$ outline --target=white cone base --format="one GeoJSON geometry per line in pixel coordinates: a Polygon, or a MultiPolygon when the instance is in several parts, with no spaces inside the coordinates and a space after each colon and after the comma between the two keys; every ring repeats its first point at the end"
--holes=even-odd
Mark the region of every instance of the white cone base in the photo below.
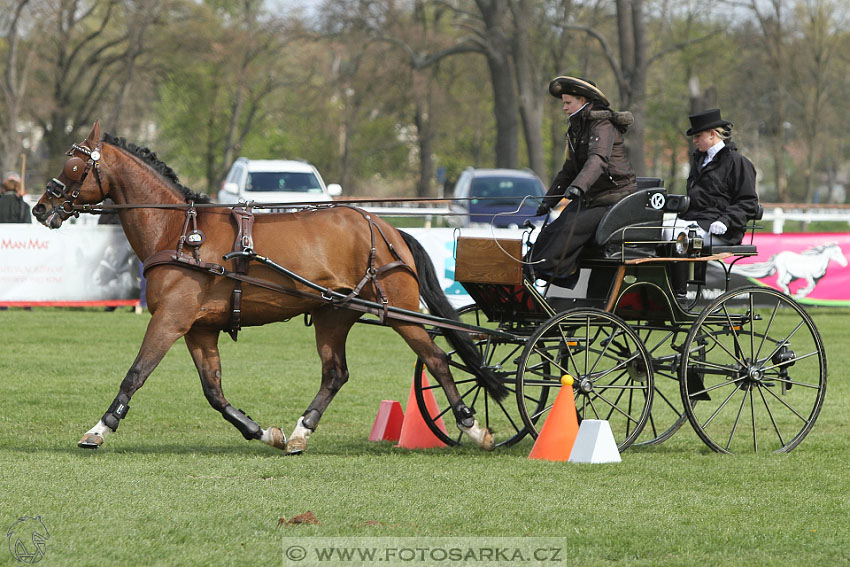
{"type": "Polygon", "coordinates": [[[598,420],[584,419],[581,423],[574,445],[569,458],[569,462],[578,463],[612,463],[621,462],[620,454],[608,420],[598,420]]]}

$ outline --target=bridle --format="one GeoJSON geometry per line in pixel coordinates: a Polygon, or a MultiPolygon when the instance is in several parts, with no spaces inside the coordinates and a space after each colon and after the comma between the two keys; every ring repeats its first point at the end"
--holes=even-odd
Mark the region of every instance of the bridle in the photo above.
{"type": "Polygon", "coordinates": [[[94,170],[95,178],[103,200],[106,195],[102,187],[99,162],[101,155],[102,142],[98,141],[94,150],[83,144],[74,143],[65,155],[70,156],[63,166],[62,176],[71,182],[67,185],[55,177],[47,184],[45,192],[56,199],[65,199],[59,206],[54,205],[51,215],[60,210],[68,215],[79,216],[79,210],[75,209],[74,203],[79,196],[82,185],[90,171],[94,170]],[[81,157],[77,154],[82,154],[85,158],[81,157]]]}

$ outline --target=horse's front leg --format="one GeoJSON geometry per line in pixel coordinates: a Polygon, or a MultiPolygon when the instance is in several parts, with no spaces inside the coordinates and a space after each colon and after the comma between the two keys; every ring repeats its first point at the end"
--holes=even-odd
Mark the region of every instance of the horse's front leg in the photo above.
{"type": "Polygon", "coordinates": [[[180,319],[170,315],[162,315],[167,310],[163,310],[153,316],[149,323],[138,355],[120,385],[119,392],[99,422],[85,434],[78,443],[79,447],[96,449],[102,445],[107,435],[117,430],[120,421],[126,417],[132,396],[144,383],[177,339],[185,334],[188,329],[188,324],[181,324],[180,319]]]}
{"type": "Polygon", "coordinates": [[[228,402],[223,393],[221,385],[221,363],[218,342],[220,331],[216,329],[193,327],[185,336],[186,343],[200,376],[205,397],[213,408],[221,413],[224,418],[238,429],[246,440],[259,439],[270,446],[280,449],[284,449],[286,441],[284,434],[278,427],[263,429],[240,409],[236,409],[228,402]]]}
{"type": "Polygon", "coordinates": [[[405,340],[418,356],[422,359],[431,375],[435,378],[445,392],[460,431],[466,434],[475,445],[491,452],[495,447],[495,438],[489,429],[480,426],[478,422],[474,417],[474,412],[462,400],[451,374],[446,353],[436,345],[423,327],[406,323],[394,323],[393,327],[405,340]]]}

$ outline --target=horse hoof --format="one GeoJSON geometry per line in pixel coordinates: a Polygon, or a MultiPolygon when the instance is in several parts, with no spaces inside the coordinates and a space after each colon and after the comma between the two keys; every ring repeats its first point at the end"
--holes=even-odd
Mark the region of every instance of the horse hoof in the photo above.
{"type": "Polygon", "coordinates": [[[492,433],[489,429],[485,429],[485,433],[484,437],[480,446],[483,449],[487,451],[493,451],[495,448],[495,441],[494,437],[492,433]]]}
{"type": "Polygon", "coordinates": [[[284,450],[286,449],[287,442],[286,438],[281,429],[275,427],[271,427],[267,430],[268,438],[265,442],[269,445],[277,449],[284,450]]]}
{"type": "Polygon", "coordinates": [[[302,437],[296,437],[290,438],[286,445],[285,450],[286,454],[291,455],[297,455],[302,453],[306,450],[307,444],[307,440],[302,437]]]}
{"type": "Polygon", "coordinates": [[[487,451],[493,451],[495,448],[495,440],[491,431],[487,428],[481,428],[476,419],[471,427],[465,427],[458,424],[459,429],[468,435],[471,440],[479,447],[487,451]]]}
{"type": "Polygon", "coordinates": [[[78,443],[78,447],[88,449],[97,449],[104,443],[104,438],[100,435],[95,434],[91,433],[86,433],[83,437],[78,443]]]}

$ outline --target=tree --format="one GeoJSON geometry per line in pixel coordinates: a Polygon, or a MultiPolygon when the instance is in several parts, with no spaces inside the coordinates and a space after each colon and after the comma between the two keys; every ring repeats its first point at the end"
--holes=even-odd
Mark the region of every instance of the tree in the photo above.
{"type": "Polygon", "coordinates": [[[749,0],[749,8],[756,19],[761,34],[758,39],[765,52],[765,63],[770,72],[771,82],[770,113],[766,118],[764,132],[768,140],[773,162],[777,199],[781,202],[789,202],[788,184],[785,163],[786,153],[785,149],[788,99],[788,40],[790,36],[784,16],[785,9],[784,0],[771,0],[767,2],[760,0],[749,0]]]}
{"type": "Polygon", "coordinates": [[[271,110],[269,101],[284,88],[304,80],[300,66],[287,59],[289,43],[302,36],[296,27],[286,28],[282,21],[267,14],[260,0],[245,0],[237,2],[212,2],[206,5],[184,4],[181,25],[170,28],[160,40],[168,46],[172,58],[163,64],[163,76],[159,89],[158,120],[167,139],[166,148],[177,156],[177,163],[194,179],[202,179],[208,191],[215,191],[249,136],[262,128],[271,110]]]}
{"type": "Polygon", "coordinates": [[[540,49],[536,49],[532,42],[536,29],[540,29],[543,21],[541,9],[530,0],[519,0],[510,4],[515,33],[512,51],[518,92],[518,105],[527,152],[529,166],[539,177],[546,178],[543,137],[543,103],[545,95],[541,94],[543,83],[540,60],[540,49]]]}
{"type": "Polygon", "coordinates": [[[44,144],[48,157],[46,161],[49,171],[57,168],[64,159],[64,153],[73,141],[77,141],[80,129],[89,128],[127,76],[121,69],[129,58],[137,57],[141,51],[141,40],[133,45],[127,19],[133,16],[132,3],[118,0],[61,0],[46,5],[42,21],[54,32],[38,34],[38,59],[41,65],[35,69],[34,77],[44,88],[39,89],[36,96],[30,98],[30,113],[44,132],[44,144]]]}
{"type": "Polygon", "coordinates": [[[18,0],[0,15],[0,27],[5,33],[5,43],[0,50],[4,60],[3,80],[0,84],[0,141],[0,173],[14,169],[23,144],[18,131],[19,122],[23,116],[23,105],[26,98],[28,77],[30,73],[33,53],[28,44],[21,45],[21,29],[24,25],[25,13],[29,0],[18,0]]]}
{"type": "Polygon", "coordinates": [[[829,119],[829,100],[833,94],[838,77],[833,73],[833,59],[840,46],[837,28],[844,18],[838,13],[838,6],[830,0],[806,0],[795,7],[795,20],[800,28],[798,44],[791,52],[790,75],[792,79],[794,107],[801,110],[799,119],[802,125],[801,130],[806,148],[804,166],[804,197],[806,202],[813,202],[815,198],[815,165],[825,157],[824,145],[820,143],[828,135],[829,125],[834,122],[829,119]]]}

